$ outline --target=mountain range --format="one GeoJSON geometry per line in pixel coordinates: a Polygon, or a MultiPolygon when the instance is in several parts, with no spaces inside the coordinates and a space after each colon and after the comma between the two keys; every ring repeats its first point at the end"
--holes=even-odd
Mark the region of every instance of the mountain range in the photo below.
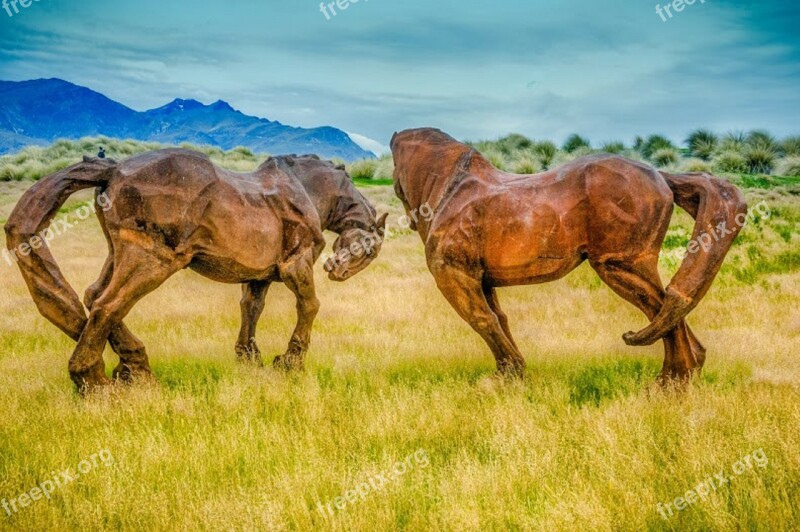
{"type": "Polygon", "coordinates": [[[185,143],[214,146],[227,150],[242,145],[255,152],[272,154],[315,153],[324,158],[341,158],[347,161],[375,157],[373,153],[361,147],[344,131],[328,125],[309,129],[284,125],[276,121],[246,115],[221,100],[209,105],[190,99],[177,99],[162,107],[142,112],[130,108],[88,88],[58,79],[39,79],[19,82],[0,80],[0,154],[13,152],[29,145],[47,145],[58,139],[76,139],[88,136],[102,135],[114,138],[159,142],[171,145],[185,143]]]}

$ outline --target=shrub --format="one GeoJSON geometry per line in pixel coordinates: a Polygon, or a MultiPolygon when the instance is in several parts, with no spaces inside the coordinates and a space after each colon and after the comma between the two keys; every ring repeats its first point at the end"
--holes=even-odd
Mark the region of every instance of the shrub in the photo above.
{"type": "Polygon", "coordinates": [[[563,150],[568,153],[571,153],[580,148],[586,147],[590,147],[590,142],[586,139],[577,134],[571,134],[567,139],[562,147],[563,150]]]}
{"type": "Polygon", "coordinates": [[[651,159],[657,166],[662,168],[668,166],[677,162],[679,158],[679,153],[675,148],[668,147],[659,149],[652,155],[651,159]]]}
{"type": "Polygon", "coordinates": [[[772,147],[763,143],[757,142],[756,144],[748,145],[745,150],[744,155],[747,164],[748,172],[752,174],[770,174],[774,166],[777,155],[772,147]]]}
{"type": "Polygon", "coordinates": [[[705,160],[698,158],[693,158],[685,160],[681,163],[680,167],[681,171],[686,172],[706,172],[710,173],[713,172],[713,167],[711,163],[705,160]]]}
{"type": "Polygon", "coordinates": [[[600,151],[613,154],[619,154],[625,151],[625,146],[623,142],[617,141],[610,141],[602,144],[600,151]]]}
{"type": "Polygon", "coordinates": [[[364,159],[355,162],[350,165],[348,169],[348,172],[352,179],[356,179],[369,180],[374,179],[377,166],[377,161],[373,159],[364,159]]]}
{"type": "Polygon", "coordinates": [[[717,171],[729,173],[743,173],[747,171],[747,161],[744,155],[738,151],[732,150],[721,152],[713,161],[714,166],[717,171]]]}
{"type": "Polygon", "coordinates": [[[667,149],[673,150],[677,154],[675,147],[670,140],[663,136],[659,135],[650,135],[644,142],[640,150],[645,158],[651,159],[658,150],[667,149]]]}
{"type": "Polygon", "coordinates": [[[685,141],[692,156],[705,160],[709,160],[716,149],[718,142],[717,136],[711,131],[703,129],[698,129],[689,134],[685,141]]]}
{"type": "Polygon", "coordinates": [[[792,177],[800,177],[800,156],[791,156],[784,158],[778,163],[776,171],[777,175],[792,177]]]}

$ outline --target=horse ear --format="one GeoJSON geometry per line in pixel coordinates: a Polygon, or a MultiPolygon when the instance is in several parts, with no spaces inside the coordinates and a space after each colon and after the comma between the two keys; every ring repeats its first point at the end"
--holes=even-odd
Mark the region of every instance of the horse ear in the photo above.
{"type": "Polygon", "coordinates": [[[381,233],[385,232],[386,221],[388,217],[389,213],[385,213],[378,219],[376,224],[377,230],[381,233]]]}

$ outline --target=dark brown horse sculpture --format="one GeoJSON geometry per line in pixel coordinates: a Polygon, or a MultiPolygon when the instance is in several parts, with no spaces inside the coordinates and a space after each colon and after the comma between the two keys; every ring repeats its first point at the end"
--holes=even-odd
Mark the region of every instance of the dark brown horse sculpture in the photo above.
{"type": "MultiPolygon", "coordinates": [[[[243,325],[236,351],[241,358],[258,359],[258,351],[252,336],[270,282],[283,281],[296,297],[298,321],[285,355],[275,358],[274,365],[288,369],[301,367],[310,339],[310,331],[319,306],[314,287],[313,266],[324,246],[322,231],[329,228],[340,233],[336,246],[347,246],[383,229],[385,217],[376,222],[374,210],[347,181],[345,171],[312,157],[302,158],[296,167],[293,158],[269,159],[251,174],[238,174],[215,167],[205,155],[185,150],[162,150],[136,156],[118,164],[110,159],[90,159],[40,180],[23,195],[5,226],[9,250],[37,239],[66,199],[77,190],[94,187],[105,199],[107,211],[96,210],[111,251],[99,280],[86,291],[87,318],[79,298],[63,276],[45,242],[19,258],[18,264],[40,313],[78,342],[69,364],[70,376],[80,391],[111,382],[106,376],[102,353],[107,339],[121,359],[114,376],[124,380],[151,374],[145,347],[127,328],[122,321],[135,303],[181,269],[189,268],[215,281],[245,284],[242,303],[243,325]],[[332,197],[310,199],[301,182],[287,172],[298,175],[313,168],[315,176],[327,176],[330,189],[321,185],[312,192],[332,197]]],[[[371,251],[329,272],[333,279],[344,280],[367,266],[379,252],[380,239],[371,251]]]]}
{"type": "Polygon", "coordinates": [[[497,170],[478,152],[438,130],[426,128],[396,133],[391,142],[395,165],[395,190],[409,214],[424,206],[435,213],[415,225],[425,245],[427,263],[441,292],[464,320],[486,341],[495,357],[500,374],[523,375],[525,364],[497,299],[496,287],[540,283],[560,279],[587,259],[594,270],[616,293],[642,310],[652,323],[642,330],[622,336],[628,345],[649,345],[662,338],[666,352],[659,382],[687,378],[703,366],[706,351],[683,320],[708,290],[740,228],[737,222],[748,211],[741,192],[729,183],[704,174],[671,175],[618,156],[603,154],[580,158],[564,166],[535,175],[512,175],[497,170]],[[692,242],[715,240],[712,245],[689,246],[689,252],[665,291],[657,269],[660,250],[676,203],[696,219],[692,242]]]}

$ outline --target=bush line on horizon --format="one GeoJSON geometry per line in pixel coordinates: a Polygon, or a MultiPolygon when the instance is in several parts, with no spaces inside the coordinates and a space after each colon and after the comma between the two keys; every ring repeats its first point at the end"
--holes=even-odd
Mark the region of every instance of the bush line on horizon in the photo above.
{"type": "MultiPolygon", "coordinates": [[[[618,154],[633,160],[645,162],[664,170],[675,172],[704,172],[735,175],[771,175],[800,178],[800,134],[779,140],[763,129],[747,133],[735,132],[720,136],[706,129],[699,129],[690,133],[684,141],[684,147],[678,147],[664,135],[637,136],[631,146],[617,140],[604,142],[593,146],[590,140],[577,134],[570,135],[560,147],[551,140],[536,141],[515,132],[497,140],[469,142],[494,165],[502,170],[522,174],[531,174],[559,166],[583,156],[595,153],[618,154]]],[[[94,155],[100,145],[104,146],[108,157],[122,159],[148,151],[173,147],[159,143],[112,139],[100,136],[73,140],[59,140],[47,147],[29,146],[14,154],[0,156],[0,181],[34,180],[72,165],[84,155],[94,155]]],[[[253,171],[269,154],[256,154],[244,146],[225,151],[219,148],[184,144],[177,146],[205,153],[215,163],[227,169],[240,172],[253,171]]],[[[346,165],[351,177],[356,180],[392,180],[393,164],[390,153],[375,159],[362,159],[346,165]]],[[[334,159],[338,164],[345,161],[334,159]]]]}

